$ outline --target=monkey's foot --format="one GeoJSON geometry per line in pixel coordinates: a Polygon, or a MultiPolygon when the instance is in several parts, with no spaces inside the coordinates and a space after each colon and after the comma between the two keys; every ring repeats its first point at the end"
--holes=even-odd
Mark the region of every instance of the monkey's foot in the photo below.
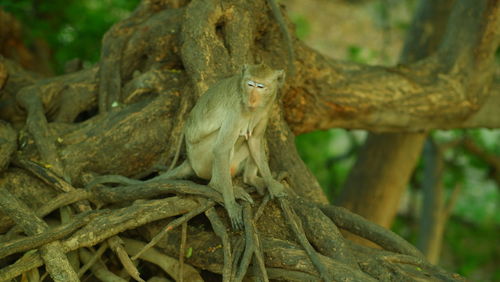
{"type": "Polygon", "coordinates": [[[254,203],[254,202],[251,196],[241,187],[237,185],[233,185],[234,189],[235,198],[238,199],[240,199],[248,202],[252,204],[254,203]]]}
{"type": "Polygon", "coordinates": [[[265,182],[263,178],[260,177],[255,175],[251,176],[248,176],[244,175],[243,180],[243,182],[256,188],[256,189],[259,194],[260,195],[264,195],[266,187],[267,187],[265,182]]]}
{"type": "Polygon", "coordinates": [[[278,197],[282,197],[287,196],[287,194],[285,188],[283,184],[273,179],[272,179],[268,181],[268,188],[270,195],[271,198],[278,197]]]}

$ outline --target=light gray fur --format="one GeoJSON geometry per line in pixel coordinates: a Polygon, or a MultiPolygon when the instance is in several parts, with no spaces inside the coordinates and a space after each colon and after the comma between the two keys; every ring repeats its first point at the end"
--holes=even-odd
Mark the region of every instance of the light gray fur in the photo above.
{"type": "Polygon", "coordinates": [[[268,164],[263,147],[264,135],[267,125],[270,111],[275,101],[278,91],[284,80],[284,72],[271,69],[264,65],[245,65],[240,73],[220,81],[208,89],[199,99],[189,115],[184,130],[184,138],[186,143],[187,159],[178,167],[161,176],[169,179],[196,176],[210,181],[209,186],[221,192],[227,209],[234,227],[240,228],[242,224],[241,209],[234,196],[252,202],[252,198],[241,188],[233,185],[231,177],[243,171],[243,179],[245,183],[256,187],[261,194],[267,186],[272,197],[285,195],[282,184],[273,179],[268,164]],[[256,87],[247,86],[249,80],[257,83],[250,83],[256,87]],[[261,88],[256,86],[266,86],[261,88]]]}

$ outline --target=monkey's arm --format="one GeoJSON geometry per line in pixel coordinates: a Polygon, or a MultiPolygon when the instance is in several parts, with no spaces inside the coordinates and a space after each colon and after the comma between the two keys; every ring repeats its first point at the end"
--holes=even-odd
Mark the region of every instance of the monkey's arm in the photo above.
{"type": "Polygon", "coordinates": [[[251,138],[249,138],[248,143],[250,154],[254,160],[262,177],[263,177],[265,183],[268,188],[271,197],[276,197],[286,196],[286,193],[282,184],[273,178],[265,155],[263,146],[262,146],[264,138],[264,133],[267,126],[267,119],[263,120],[257,125],[251,138]]]}
{"type": "Polygon", "coordinates": [[[242,229],[243,225],[242,212],[241,206],[236,202],[234,194],[230,171],[230,160],[232,151],[239,134],[238,128],[232,121],[238,120],[228,116],[227,119],[222,122],[222,125],[218,133],[216,141],[212,151],[213,157],[212,175],[209,186],[217,190],[222,193],[225,206],[231,220],[233,228],[242,229]]]}

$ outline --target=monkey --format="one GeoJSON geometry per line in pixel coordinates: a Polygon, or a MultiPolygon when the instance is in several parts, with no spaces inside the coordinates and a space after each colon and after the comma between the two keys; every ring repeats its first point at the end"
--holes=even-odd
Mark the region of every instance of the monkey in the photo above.
{"type": "Polygon", "coordinates": [[[278,91],[284,83],[285,74],[283,70],[274,70],[264,64],[252,65],[245,64],[240,72],[228,78],[223,79],[211,86],[198,100],[188,116],[183,132],[187,155],[186,160],[175,168],[157,177],[165,179],[183,179],[195,176],[209,181],[208,186],[222,193],[224,205],[234,229],[242,229],[243,223],[241,206],[236,202],[235,195],[249,202],[253,202],[251,196],[241,188],[232,184],[232,177],[243,172],[243,182],[255,187],[261,195],[266,187],[271,198],[286,196],[286,192],[283,185],[272,177],[263,146],[265,131],[267,127],[270,111],[275,101],[278,91]]]}

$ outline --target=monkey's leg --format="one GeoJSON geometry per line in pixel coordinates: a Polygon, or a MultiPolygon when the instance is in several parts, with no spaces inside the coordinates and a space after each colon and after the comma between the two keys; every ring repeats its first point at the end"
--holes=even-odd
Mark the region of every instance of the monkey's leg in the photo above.
{"type": "Polygon", "coordinates": [[[163,179],[173,179],[171,180],[178,179],[185,179],[195,175],[194,171],[189,163],[186,159],[182,164],[172,170],[166,172],[152,179],[152,180],[163,179]]]}
{"type": "Polygon", "coordinates": [[[227,122],[224,123],[219,131],[215,144],[212,150],[213,161],[212,168],[212,176],[208,185],[213,188],[222,193],[225,208],[227,211],[234,229],[243,229],[242,207],[237,203],[235,198],[231,175],[231,163],[232,155],[234,152],[234,146],[238,138],[239,132],[234,123],[227,122]]]}
{"type": "Polygon", "coordinates": [[[270,194],[271,198],[277,197],[281,197],[286,196],[286,192],[284,186],[273,178],[267,161],[264,154],[264,150],[261,143],[263,139],[259,138],[250,138],[248,142],[251,157],[258,168],[259,173],[262,177],[266,187],[267,187],[270,194]]]}
{"type": "Polygon", "coordinates": [[[263,179],[257,175],[258,168],[255,163],[252,157],[249,156],[246,161],[245,167],[244,170],[243,179],[244,183],[248,184],[255,187],[260,195],[263,195],[265,191],[266,185],[263,179]]]}
{"type": "MultiPolygon", "coordinates": [[[[242,168],[246,171],[246,166],[247,161],[246,161],[249,157],[249,152],[248,147],[246,143],[243,138],[244,137],[239,137],[235,145],[235,151],[231,158],[231,164],[230,168],[231,178],[240,173],[242,168]]],[[[249,194],[241,187],[237,185],[233,185],[234,192],[236,199],[242,199],[253,204],[253,200],[249,194]]],[[[248,184],[250,183],[243,181],[248,184]]]]}

